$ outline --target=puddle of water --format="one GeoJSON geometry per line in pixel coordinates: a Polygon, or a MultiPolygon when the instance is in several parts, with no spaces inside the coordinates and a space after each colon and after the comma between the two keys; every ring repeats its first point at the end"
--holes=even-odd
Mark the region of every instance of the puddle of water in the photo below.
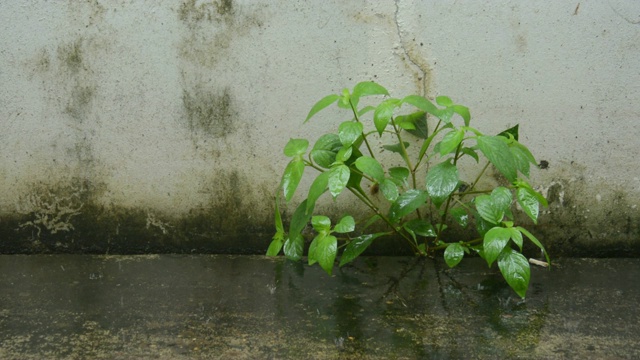
{"type": "Polygon", "coordinates": [[[550,271],[534,268],[527,300],[523,301],[512,292],[497,272],[478,259],[471,259],[450,270],[442,262],[406,257],[377,257],[363,258],[329,276],[317,267],[257,256],[108,256],[50,255],[46,256],[0,256],[0,358],[193,358],[214,356],[224,358],[350,358],[411,359],[415,358],[596,357],[633,357],[640,354],[640,346],[635,334],[640,333],[640,317],[636,303],[640,295],[640,260],[564,260],[562,266],[550,271]]]}

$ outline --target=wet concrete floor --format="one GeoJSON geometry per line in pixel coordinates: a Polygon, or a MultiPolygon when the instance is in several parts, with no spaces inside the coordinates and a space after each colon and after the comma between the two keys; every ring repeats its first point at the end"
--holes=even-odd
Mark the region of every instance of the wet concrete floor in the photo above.
{"type": "Polygon", "coordinates": [[[532,268],[532,281],[526,301],[521,301],[502,280],[496,269],[490,269],[479,259],[467,259],[457,268],[448,270],[442,262],[405,257],[369,257],[336,271],[331,278],[316,267],[258,256],[166,255],[158,256],[0,255],[0,359],[447,359],[472,358],[593,359],[640,358],[640,259],[560,259],[554,269],[532,268]]]}

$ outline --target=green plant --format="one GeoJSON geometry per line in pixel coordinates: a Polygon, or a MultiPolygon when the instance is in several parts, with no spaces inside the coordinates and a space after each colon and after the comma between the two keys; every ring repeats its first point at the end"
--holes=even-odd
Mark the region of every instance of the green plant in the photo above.
{"type": "Polygon", "coordinates": [[[268,256],[276,256],[282,251],[291,260],[302,260],[304,247],[303,229],[310,223],[317,234],[310,244],[308,251],[308,264],[318,263],[327,273],[331,274],[338,251],[343,248],[338,266],[343,266],[356,258],[378,237],[392,235],[404,239],[418,256],[431,256],[435,251],[444,250],[444,258],[449,267],[455,267],[467,253],[475,252],[491,266],[496,261],[504,278],[517,294],[524,298],[530,279],[529,263],[522,254],[523,238],[527,238],[547,255],[540,241],[525,228],[515,225],[512,208],[517,204],[536,223],[540,204],[547,205],[545,198],[520,176],[529,177],[530,164],[537,164],[529,150],[519,142],[517,125],[497,135],[487,135],[470,126],[471,118],[468,108],[453,102],[448,96],[436,97],[436,105],[422,96],[410,95],[403,98],[392,98],[384,87],[373,82],[360,82],[350,91],[345,88],[341,94],[328,95],[314,105],[305,119],[305,123],[320,111],[335,103],[348,112],[352,119],[340,123],[336,133],[327,133],[318,138],[311,151],[307,152],[309,143],[306,139],[290,139],[284,149],[284,154],[291,159],[284,172],[276,197],[275,234],[267,252],[268,256]],[[363,229],[358,236],[348,235],[356,230],[356,221],[352,215],[343,216],[333,227],[329,216],[313,215],[316,202],[327,190],[335,200],[346,189],[371,210],[370,217],[359,220],[363,229]],[[279,207],[280,195],[288,202],[292,199],[307,166],[318,172],[309,189],[307,197],[293,212],[287,233],[284,227],[279,207]],[[446,242],[445,234],[452,220],[464,228],[474,224],[479,237],[468,241],[446,242]],[[481,155],[487,160],[471,183],[460,181],[458,168],[461,159],[468,158],[480,165],[481,155]],[[477,189],[479,182],[491,163],[504,177],[509,185],[486,189],[477,189]],[[384,167],[379,160],[385,151],[400,155],[402,166],[384,167]],[[361,98],[375,95],[386,97],[375,106],[359,107],[361,98]],[[366,233],[374,222],[382,222],[388,230],[366,233]],[[374,151],[373,141],[390,141],[379,151],[374,151]],[[411,154],[408,150],[411,144],[408,135],[421,146],[411,154]],[[435,128],[429,133],[427,115],[435,120],[435,128]],[[372,128],[365,127],[365,116],[372,120],[372,128]],[[363,191],[362,183],[369,183],[372,191],[363,191]]]}

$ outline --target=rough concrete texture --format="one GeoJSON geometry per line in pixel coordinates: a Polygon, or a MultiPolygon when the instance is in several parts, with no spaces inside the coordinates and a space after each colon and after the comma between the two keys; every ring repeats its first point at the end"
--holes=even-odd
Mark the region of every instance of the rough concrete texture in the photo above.
{"type": "MultiPolygon", "coordinates": [[[[470,107],[482,130],[498,132],[519,122],[523,141],[548,166],[532,175],[534,183],[553,200],[537,231],[557,253],[576,254],[592,246],[595,255],[629,255],[638,251],[640,175],[634,156],[640,152],[636,122],[640,114],[640,45],[640,2],[627,0],[538,3],[471,1],[427,2],[396,0],[369,2],[322,1],[318,2],[211,0],[125,2],[99,1],[64,2],[4,1],[0,6],[0,230],[6,251],[128,251],[165,246],[187,252],[197,247],[187,241],[216,241],[216,248],[235,248],[234,242],[248,236],[268,244],[272,209],[270,200],[287,161],[281,149],[290,137],[311,137],[326,124],[335,126],[342,118],[329,111],[323,120],[300,126],[311,105],[323,96],[367,79],[378,81],[398,96],[416,93],[430,97],[445,94],[470,107]],[[83,229],[102,229],[94,242],[83,229]]],[[[327,205],[328,211],[340,215],[344,207],[327,205]]],[[[263,251],[264,247],[247,244],[248,250],[263,251]]]]}
{"type": "Polygon", "coordinates": [[[637,359],[640,355],[640,313],[638,309],[640,261],[627,259],[607,260],[560,259],[552,270],[533,268],[531,286],[526,301],[522,301],[508,288],[495,269],[489,270],[482,261],[465,261],[459,268],[445,269],[441,262],[401,257],[364,257],[330,277],[317,268],[289,262],[281,258],[214,256],[147,256],[13,255],[0,258],[0,359],[391,359],[509,359],[637,359]]]}

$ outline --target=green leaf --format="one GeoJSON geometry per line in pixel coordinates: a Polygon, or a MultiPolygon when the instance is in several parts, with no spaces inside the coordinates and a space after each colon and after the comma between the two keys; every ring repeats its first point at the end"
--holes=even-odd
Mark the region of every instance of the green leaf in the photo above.
{"type": "Polygon", "coordinates": [[[337,101],[340,97],[339,95],[333,94],[325,97],[318,101],[312,108],[306,118],[304,122],[305,123],[312,117],[317,113],[337,101]]]}
{"type": "Polygon", "coordinates": [[[516,125],[498,134],[498,136],[502,136],[506,138],[509,138],[509,135],[513,136],[513,137],[517,142],[519,138],[518,129],[519,131],[519,124],[516,124],[516,125]]]}
{"type": "Polygon", "coordinates": [[[319,237],[316,249],[315,250],[315,258],[323,269],[330,275],[331,275],[333,267],[337,252],[337,238],[331,235],[327,235],[319,237]]]}
{"type": "Polygon", "coordinates": [[[290,139],[284,148],[284,154],[288,157],[293,157],[299,155],[301,155],[305,153],[309,143],[306,139],[290,139]]]}
{"type": "Polygon", "coordinates": [[[331,165],[337,164],[341,164],[347,161],[351,156],[353,151],[353,147],[351,146],[345,146],[340,149],[336,155],[335,162],[331,165]]]}
{"type": "Polygon", "coordinates": [[[394,122],[397,126],[405,130],[417,130],[418,126],[418,123],[426,123],[426,114],[423,110],[406,115],[402,115],[395,117],[394,122]]]}
{"type": "MultiPolygon", "coordinates": [[[[402,121],[410,121],[413,125],[413,129],[402,128],[409,133],[419,138],[426,139],[428,136],[428,126],[426,116],[426,112],[421,111],[405,116],[408,118],[402,121]]],[[[398,117],[396,117],[396,121],[398,121],[398,117]]]]}
{"type": "Polygon", "coordinates": [[[537,197],[526,188],[520,187],[517,191],[517,200],[520,206],[527,215],[533,220],[534,224],[537,224],[537,220],[539,213],[539,203],[537,197]]]}
{"type": "Polygon", "coordinates": [[[385,198],[386,199],[391,202],[395,201],[398,197],[399,196],[399,192],[397,187],[395,183],[390,179],[383,179],[383,181],[379,183],[380,189],[380,190],[385,198]]]}
{"type": "Polygon", "coordinates": [[[500,227],[494,227],[485,234],[483,242],[483,247],[485,259],[490,267],[494,261],[495,261],[503,250],[507,245],[511,237],[511,232],[509,229],[500,227]]]}
{"type": "Polygon", "coordinates": [[[440,110],[430,101],[422,96],[414,95],[410,95],[401,100],[402,102],[407,103],[416,107],[421,110],[425,111],[427,113],[437,116],[440,110]]]}
{"type": "Polygon", "coordinates": [[[278,203],[278,198],[276,195],[275,204],[275,225],[276,231],[268,248],[266,255],[269,256],[277,256],[281,250],[284,244],[284,235],[285,235],[283,222],[282,221],[278,203]]]}
{"type": "Polygon", "coordinates": [[[399,186],[406,186],[408,178],[410,174],[410,173],[409,169],[404,167],[393,167],[389,169],[389,174],[392,180],[399,186]]]}
{"type": "Polygon", "coordinates": [[[493,203],[499,211],[505,212],[509,209],[513,200],[511,191],[507,188],[503,187],[497,187],[491,192],[491,196],[493,203]]]}
{"type": "Polygon", "coordinates": [[[461,150],[463,154],[465,154],[471,157],[477,161],[475,162],[479,162],[479,157],[476,151],[471,148],[467,147],[463,147],[461,150]]]}
{"type": "Polygon", "coordinates": [[[535,159],[528,149],[523,145],[518,142],[513,142],[508,145],[513,155],[517,169],[523,174],[527,177],[529,177],[530,171],[530,164],[536,164],[535,159]]]}
{"type": "Polygon", "coordinates": [[[510,182],[514,182],[517,177],[517,171],[515,165],[515,161],[507,143],[504,141],[502,136],[478,136],[477,141],[479,148],[489,160],[510,182]]]}
{"type": "Polygon", "coordinates": [[[507,248],[504,252],[501,253],[498,263],[499,268],[503,276],[509,285],[520,297],[524,299],[529,285],[530,277],[530,267],[526,258],[519,252],[507,248]]]}
{"type": "Polygon", "coordinates": [[[337,233],[346,233],[351,232],[355,230],[355,222],[353,217],[348,215],[343,217],[343,218],[339,220],[338,224],[336,224],[333,231],[337,233]]]}
{"type": "Polygon", "coordinates": [[[428,194],[436,207],[439,207],[457,187],[459,181],[458,168],[448,160],[447,160],[431,168],[426,177],[426,185],[428,194]]]}
{"type": "Polygon", "coordinates": [[[440,110],[440,112],[438,118],[442,120],[445,124],[450,125],[451,125],[451,119],[455,113],[452,107],[447,107],[447,108],[440,110]]]}
{"type": "Polygon", "coordinates": [[[374,95],[389,95],[388,91],[382,86],[374,82],[369,81],[365,82],[361,82],[356,85],[353,90],[351,100],[356,108],[360,97],[374,95]]]}
{"type": "Polygon", "coordinates": [[[330,232],[331,224],[331,220],[326,216],[317,215],[312,217],[311,222],[314,229],[315,230],[319,233],[328,233],[330,232]]]}
{"type": "Polygon", "coordinates": [[[284,191],[285,199],[287,202],[291,200],[299,184],[305,169],[305,165],[302,159],[296,158],[290,162],[287,166],[283,175],[282,182],[282,187],[284,191]]]}
{"type": "Polygon", "coordinates": [[[476,229],[478,232],[479,236],[483,238],[488,231],[496,224],[489,222],[483,218],[482,217],[479,213],[474,211],[473,213],[475,220],[475,225],[476,229]]]}
{"type": "Polygon", "coordinates": [[[328,181],[329,190],[334,199],[344,190],[349,180],[350,172],[348,166],[342,164],[334,167],[329,171],[330,175],[328,181]]]}
{"type": "Polygon", "coordinates": [[[367,156],[361,156],[355,161],[355,165],[358,170],[374,179],[376,182],[381,183],[384,179],[384,171],[382,167],[379,162],[375,159],[371,157],[367,156]]]}
{"type": "Polygon", "coordinates": [[[439,148],[441,157],[455,150],[462,141],[464,137],[464,130],[458,129],[450,132],[446,134],[440,143],[440,147],[439,148]]]}
{"type": "Polygon", "coordinates": [[[469,126],[470,120],[471,118],[469,109],[467,107],[460,105],[453,105],[452,108],[454,112],[458,114],[463,118],[465,125],[465,126],[469,126]]]}
{"type": "Polygon", "coordinates": [[[319,234],[315,237],[314,238],[310,244],[307,255],[308,265],[310,266],[316,263],[317,261],[316,253],[318,241],[319,238],[328,235],[324,233],[320,234],[319,234]]]}
{"type": "Polygon", "coordinates": [[[403,217],[411,213],[417,209],[425,203],[428,198],[428,192],[414,189],[411,189],[400,195],[396,201],[392,204],[389,210],[389,217],[391,221],[396,222],[400,220],[403,217]]]}
{"type": "Polygon", "coordinates": [[[269,246],[266,255],[267,256],[273,257],[278,255],[282,248],[284,244],[284,233],[282,232],[277,232],[273,237],[272,241],[269,246]]]}
{"type": "MultiPolygon", "coordinates": [[[[339,98],[339,100],[337,104],[339,108],[348,109],[352,108],[351,107],[351,95],[348,90],[349,89],[345,88],[342,90],[342,94],[339,98]]],[[[356,101],[357,103],[357,98],[356,101]]]]}
{"type": "Polygon", "coordinates": [[[481,217],[485,220],[492,224],[499,224],[502,220],[504,216],[504,211],[498,206],[494,202],[490,195],[479,195],[474,200],[476,207],[476,209],[481,217]]]}
{"type": "Polygon", "coordinates": [[[458,243],[452,243],[447,246],[444,252],[444,257],[445,261],[450,268],[454,267],[461,262],[464,256],[464,249],[462,245],[458,243]]]}
{"type": "Polygon", "coordinates": [[[449,214],[459,225],[463,227],[463,228],[468,226],[469,222],[469,216],[467,212],[464,208],[460,207],[457,207],[449,209],[449,214]]]}
{"type": "Polygon", "coordinates": [[[534,195],[537,199],[539,203],[543,206],[547,207],[548,205],[547,199],[538,192],[533,189],[529,183],[523,180],[518,180],[514,185],[518,188],[526,188],[530,194],[534,195]]]}
{"type": "Polygon", "coordinates": [[[362,123],[351,121],[347,121],[339,124],[339,136],[340,140],[344,147],[349,147],[362,135],[363,127],[362,123]]]}
{"type": "Polygon", "coordinates": [[[529,231],[522,227],[519,226],[514,228],[518,230],[522,233],[532,242],[539,248],[541,249],[545,256],[547,261],[547,263],[551,264],[551,262],[546,250],[545,249],[541,242],[532,234],[529,231]]]}
{"type": "Polygon", "coordinates": [[[284,248],[284,253],[287,259],[295,261],[299,261],[303,255],[304,239],[301,234],[297,234],[295,237],[290,234],[289,238],[285,241],[284,248]]]}
{"type": "Polygon", "coordinates": [[[453,105],[454,105],[452,101],[449,97],[445,96],[440,96],[436,97],[436,103],[441,106],[449,107],[453,105]]]}
{"type": "Polygon", "coordinates": [[[412,219],[404,224],[403,227],[408,230],[420,236],[427,237],[436,237],[437,235],[436,231],[432,224],[422,219],[412,219]]]}
{"type": "Polygon", "coordinates": [[[514,228],[509,228],[509,229],[511,233],[511,238],[514,242],[520,249],[521,252],[523,248],[523,238],[522,234],[518,229],[514,228]]]}
{"type": "Polygon", "coordinates": [[[336,153],[342,148],[342,144],[339,137],[335,134],[324,134],[317,140],[311,152],[310,153],[311,157],[316,164],[324,168],[330,168],[331,164],[335,163],[336,153]]]}
{"type": "MultiPolygon", "coordinates": [[[[383,145],[383,148],[386,150],[396,153],[401,154],[403,153],[401,145],[398,143],[399,144],[387,145],[383,145]]],[[[406,150],[409,146],[411,144],[407,142],[403,142],[404,147],[406,150]]]]}
{"type": "Polygon", "coordinates": [[[328,186],[329,172],[323,172],[317,176],[310,187],[309,192],[307,198],[307,202],[306,213],[310,214],[317,200],[326,190],[328,186]]]}
{"type": "Polygon", "coordinates": [[[301,203],[300,203],[293,213],[289,226],[289,237],[295,237],[301,234],[302,230],[306,227],[308,223],[311,218],[311,214],[313,211],[313,207],[311,207],[311,211],[307,212],[307,201],[306,199],[301,203]]]}
{"type": "Polygon", "coordinates": [[[365,251],[371,244],[376,238],[386,235],[386,233],[377,233],[375,234],[370,234],[362,235],[351,240],[347,245],[341,257],[339,265],[341,267],[346,264],[352,261],[365,251]]]}
{"type": "Polygon", "coordinates": [[[394,111],[395,107],[391,104],[384,102],[378,105],[378,106],[374,112],[374,124],[379,135],[383,133],[389,123],[394,111]]]}

